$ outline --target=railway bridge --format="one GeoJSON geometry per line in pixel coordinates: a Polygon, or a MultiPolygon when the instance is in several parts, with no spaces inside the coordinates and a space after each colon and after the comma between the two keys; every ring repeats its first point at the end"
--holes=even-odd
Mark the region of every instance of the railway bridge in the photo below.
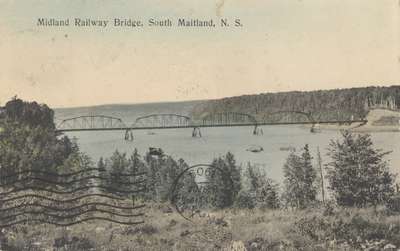
{"type": "Polygon", "coordinates": [[[270,126],[279,125],[310,125],[312,133],[318,124],[349,124],[358,123],[365,124],[368,120],[356,120],[352,119],[346,120],[333,120],[327,121],[315,119],[310,112],[298,111],[277,111],[270,113],[266,113],[262,119],[257,120],[256,117],[250,114],[234,112],[210,113],[199,119],[194,119],[188,116],[170,113],[166,114],[152,114],[136,118],[135,122],[130,124],[124,122],[121,118],[103,115],[88,115],[80,116],[64,119],[56,126],[56,131],[61,132],[90,131],[125,131],[125,139],[133,139],[132,131],[137,130],[172,129],[185,129],[189,128],[193,129],[192,134],[193,137],[201,137],[201,128],[212,127],[235,127],[242,126],[251,127],[254,135],[262,134],[260,127],[266,125],[270,126]],[[286,114],[293,114],[297,116],[283,116],[286,114]],[[296,118],[293,120],[284,119],[289,117],[296,118]]]}

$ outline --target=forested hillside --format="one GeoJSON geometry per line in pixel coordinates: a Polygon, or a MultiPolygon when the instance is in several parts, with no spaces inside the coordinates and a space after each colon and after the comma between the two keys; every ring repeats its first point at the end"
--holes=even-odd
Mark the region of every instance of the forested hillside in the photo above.
{"type": "MultiPolygon", "coordinates": [[[[225,98],[217,100],[211,100],[198,105],[193,110],[193,117],[200,118],[210,113],[235,112],[245,113],[254,115],[259,120],[267,120],[272,116],[278,116],[269,114],[280,111],[298,111],[310,113],[315,120],[334,120],[359,119],[364,118],[371,108],[382,108],[396,110],[400,108],[400,86],[391,86],[389,87],[373,87],[342,89],[302,92],[298,91],[275,93],[267,93],[255,95],[248,95],[225,98]]],[[[303,115],[290,112],[279,114],[278,120],[283,121],[297,120],[303,115]]]]}

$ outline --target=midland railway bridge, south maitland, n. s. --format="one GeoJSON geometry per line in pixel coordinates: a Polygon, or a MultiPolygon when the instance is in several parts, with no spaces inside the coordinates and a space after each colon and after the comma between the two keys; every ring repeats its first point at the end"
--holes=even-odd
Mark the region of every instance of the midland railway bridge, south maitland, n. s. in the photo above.
{"type": "Polygon", "coordinates": [[[315,132],[319,124],[345,124],[350,125],[354,123],[365,124],[368,120],[350,118],[346,120],[318,120],[313,117],[311,113],[299,111],[279,111],[264,115],[262,119],[256,119],[253,115],[242,113],[233,112],[215,113],[211,113],[199,119],[193,119],[188,116],[176,114],[154,114],[138,117],[133,124],[127,124],[120,118],[102,115],[87,115],[64,119],[59,122],[56,126],[56,131],[61,132],[92,131],[109,131],[116,130],[125,131],[125,138],[127,139],[133,130],[173,129],[193,128],[192,137],[201,137],[200,128],[213,127],[230,127],[245,126],[252,127],[252,133],[255,135],[262,134],[262,130],[259,126],[288,125],[311,125],[311,132],[315,132]],[[286,114],[295,114],[296,119],[288,120],[286,114]]]}

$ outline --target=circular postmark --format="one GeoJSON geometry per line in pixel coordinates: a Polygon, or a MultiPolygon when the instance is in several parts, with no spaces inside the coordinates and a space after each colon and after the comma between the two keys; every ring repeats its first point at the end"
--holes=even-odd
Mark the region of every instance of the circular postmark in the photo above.
{"type": "Polygon", "coordinates": [[[187,220],[192,222],[199,217],[203,216],[202,212],[223,207],[225,202],[229,200],[230,196],[233,196],[233,182],[229,173],[216,166],[204,164],[199,164],[187,168],[178,175],[173,184],[170,194],[170,201],[180,215],[187,220]]]}

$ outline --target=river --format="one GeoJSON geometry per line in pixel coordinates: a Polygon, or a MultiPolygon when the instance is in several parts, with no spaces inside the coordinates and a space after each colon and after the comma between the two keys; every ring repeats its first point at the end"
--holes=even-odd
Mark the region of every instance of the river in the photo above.
{"type": "MultiPolygon", "coordinates": [[[[124,131],[107,131],[73,132],[65,133],[69,136],[76,138],[81,150],[85,152],[95,161],[102,157],[109,157],[116,150],[130,154],[136,147],[143,156],[150,147],[162,148],[166,154],[178,159],[182,158],[190,165],[211,163],[213,158],[222,156],[229,151],[235,155],[237,163],[246,166],[249,162],[265,169],[269,177],[279,182],[283,180],[283,166],[289,153],[286,149],[290,147],[295,148],[297,152],[308,143],[316,165],[317,148],[320,148],[323,164],[329,163],[330,159],[326,154],[330,141],[341,138],[339,130],[323,130],[319,133],[310,133],[309,128],[293,125],[289,126],[262,126],[264,134],[256,136],[252,134],[253,127],[201,128],[202,138],[192,138],[192,129],[171,129],[147,131],[143,130],[133,131],[134,141],[124,141],[124,131]],[[265,150],[256,154],[246,150],[252,146],[260,146],[265,150]]],[[[76,116],[92,114],[113,116],[122,118],[126,124],[131,124],[137,117],[150,114],[171,113],[188,115],[195,105],[199,104],[199,100],[192,102],[136,104],[130,105],[108,105],[91,107],[60,109],[55,110],[57,121],[76,116]]],[[[372,137],[375,147],[387,151],[393,151],[386,158],[392,171],[400,174],[400,132],[372,132],[372,137]]]]}
{"type": "MultiPolygon", "coordinates": [[[[221,156],[229,152],[233,153],[238,164],[245,166],[249,162],[265,169],[269,177],[279,182],[283,179],[282,168],[289,153],[286,148],[293,147],[298,153],[305,144],[309,144],[310,150],[316,164],[317,149],[320,149],[323,163],[327,164],[330,160],[326,154],[330,141],[337,139],[341,136],[339,131],[323,131],[319,133],[310,133],[309,129],[296,126],[263,126],[264,135],[252,135],[252,127],[211,128],[201,128],[202,138],[192,138],[192,129],[172,129],[148,131],[133,131],[134,141],[124,141],[124,132],[120,131],[84,132],[71,132],[66,135],[76,138],[81,150],[87,153],[93,160],[97,160],[101,157],[108,157],[116,150],[131,153],[136,147],[142,155],[151,147],[158,147],[163,149],[165,153],[177,159],[182,158],[190,165],[210,163],[212,159],[221,156]],[[255,153],[247,150],[252,146],[261,146],[265,151],[255,153]]],[[[387,157],[391,169],[398,174],[400,163],[400,133],[392,132],[372,133],[372,138],[376,148],[386,151],[394,151],[387,157]]]]}

